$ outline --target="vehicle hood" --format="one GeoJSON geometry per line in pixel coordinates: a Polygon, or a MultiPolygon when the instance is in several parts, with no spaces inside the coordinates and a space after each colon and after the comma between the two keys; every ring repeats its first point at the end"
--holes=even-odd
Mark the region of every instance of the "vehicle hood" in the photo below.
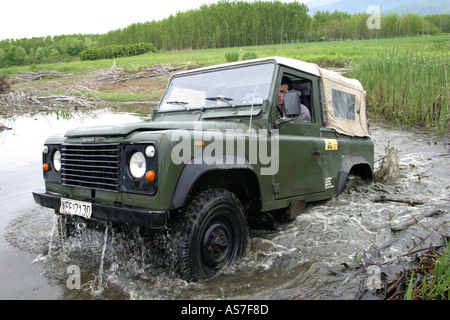
{"type": "Polygon", "coordinates": [[[248,124],[225,121],[163,121],[159,122],[146,122],[126,124],[82,127],[68,130],[65,134],[65,137],[73,138],[77,137],[96,136],[108,137],[113,136],[126,136],[132,133],[137,132],[172,130],[217,130],[221,131],[228,130],[248,130],[248,124]]]}

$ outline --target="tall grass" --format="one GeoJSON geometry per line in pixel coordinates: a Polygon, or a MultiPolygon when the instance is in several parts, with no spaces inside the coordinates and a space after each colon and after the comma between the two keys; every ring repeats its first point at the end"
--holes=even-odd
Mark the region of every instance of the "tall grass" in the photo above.
{"type": "Polygon", "coordinates": [[[448,242],[441,256],[436,263],[430,275],[425,273],[422,284],[413,289],[414,272],[412,272],[409,284],[408,286],[406,300],[450,300],[450,251],[450,242],[448,242]],[[431,276],[431,279],[428,277],[431,276]]]}
{"type": "Polygon", "coordinates": [[[449,85],[448,81],[450,75],[448,61],[448,51],[440,55],[430,55],[424,52],[394,48],[386,50],[383,55],[379,53],[362,58],[352,72],[351,76],[360,80],[367,93],[367,100],[368,110],[370,114],[410,125],[419,124],[432,127],[439,133],[444,133],[448,125],[449,117],[449,85]]]}

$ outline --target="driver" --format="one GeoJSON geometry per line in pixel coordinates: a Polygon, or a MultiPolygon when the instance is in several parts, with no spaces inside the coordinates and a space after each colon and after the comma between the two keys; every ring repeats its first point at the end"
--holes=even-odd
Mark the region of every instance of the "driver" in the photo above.
{"type": "MultiPolygon", "coordinates": [[[[286,116],[284,110],[284,93],[285,93],[292,90],[293,86],[292,84],[292,80],[288,77],[283,75],[278,95],[277,105],[278,109],[281,114],[282,115],[278,117],[280,118],[286,118],[286,116]]],[[[310,113],[308,109],[305,105],[301,104],[301,112],[299,116],[297,117],[302,117],[302,121],[306,122],[310,122],[311,121],[311,117],[310,113]]]]}

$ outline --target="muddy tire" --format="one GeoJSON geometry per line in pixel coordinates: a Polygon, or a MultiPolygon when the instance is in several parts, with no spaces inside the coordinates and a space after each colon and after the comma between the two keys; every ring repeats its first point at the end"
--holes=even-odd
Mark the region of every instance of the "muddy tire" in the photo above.
{"type": "Polygon", "coordinates": [[[243,206],[234,194],[224,189],[210,189],[190,199],[188,204],[181,213],[174,217],[173,223],[170,231],[171,235],[173,266],[177,275],[188,281],[196,281],[209,278],[215,275],[221,267],[229,265],[244,255],[248,238],[248,230],[243,206]]]}

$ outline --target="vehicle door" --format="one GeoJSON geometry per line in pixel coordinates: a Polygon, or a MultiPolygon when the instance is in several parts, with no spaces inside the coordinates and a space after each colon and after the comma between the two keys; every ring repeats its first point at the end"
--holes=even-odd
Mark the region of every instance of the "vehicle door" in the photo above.
{"type": "Polygon", "coordinates": [[[292,89],[301,92],[301,103],[309,109],[311,115],[310,120],[306,121],[303,117],[297,117],[290,119],[284,119],[280,112],[281,106],[276,106],[278,123],[288,120],[278,126],[279,134],[279,166],[278,171],[274,176],[274,191],[276,199],[280,199],[299,196],[316,193],[324,191],[324,178],[319,159],[324,151],[324,140],[320,138],[321,117],[318,113],[319,94],[317,77],[284,67],[280,69],[279,83],[281,84],[283,76],[286,76],[292,80],[292,89]]]}

